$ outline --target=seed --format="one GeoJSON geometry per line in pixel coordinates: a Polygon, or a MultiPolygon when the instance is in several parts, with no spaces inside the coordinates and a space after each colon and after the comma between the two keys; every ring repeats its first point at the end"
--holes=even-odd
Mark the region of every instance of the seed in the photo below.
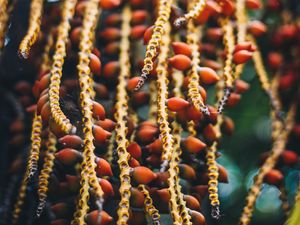
{"type": "Polygon", "coordinates": [[[169,57],[169,62],[175,69],[182,70],[182,71],[187,69],[191,67],[191,59],[185,55],[181,54],[179,54],[174,56],[170,58],[169,57]]]}
{"type": "Polygon", "coordinates": [[[268,184],[277,185],[282,182],[284,177],[283,178],[283,174],[279,170],[275,169],[272,169],[266,174],[265,179],[265,180],[268,184]]]}
{"type": "Polygon", "coordinates": [[[143,25],[138,25],[134,26],[131,30],[131,32],[130,35],[131,39],[136,40],[141,39],[143,36],[147,28],[147,26],[143,25]]]}
{"type": "Polygon", "coordinates": [[[149,15],[147,11],[145,10],[135,10],[134,12],[133,10],[131,22],[133,25],[141,24],[145,22],[149,15]]]}
{"type": "Polygon", "coordinates": [[[227,105],[228,107],[232,107],[236,105],[240,100],[241,99],[241,95],[236,93],[231,93],[230,97],[228,99],[227,105]]]}
{"type": "Polygon", "coordinates": [[[57,159],[64,164],[70,166],[74,165],[82,160],[82,156],[80,152],[75,149],[70,148],[66,148],[64,149],[63,149],[57,153],[55,153],[55,155],[56,159],[57,159]]]}
{"type": "Polygon", "coordinates": [[[101,127],[97,125],[94,125],[93,128],[93,132],[95,140],[97,144],[101,144],[105,143],[107,139],[111,136],[111,133],[105,130],[101,127]]]}
{"type": "Polygon", "coordinates": [[[136,183],[141,184],[147,184],[154,180],[157,176],[156,174],[151,171],[151,170],[146,167],[140,166],[133,168],[132,174],[131,174],[136,183]]]}
{"type": "Polygon", "coordinates": [[[106,176],[113,176],[113,172],[112,172],[110,164],[104,159],[102,158],[97,158],[96,161],[97,165],[96,170],[97,176],[101,177],[106,176]]]}
{"type": "Polygon", "coordinates": [[[194,225],[204,225],[206,224],[204,216],[199,212],[198,212],[194,210],[190,210],[191,218],[192,216],[192,221],[194,225]]]}
{"type": "Polygon", "coordinates": [[[273,69],[275,69],[275,70],[280,68],[283,62],[283,58],[281,54],[277,52],[270,52],[268,55],[268,62],[269,66],[273,69]]]}
{"type": "Polygon", "coordinates": [[[118,42],[113,42],[109,43],[105,46],[104,51],[105,54],[111,56],[118,54],[120,50],[120,43],[118,42]]]}
{"type": "Polygon", "coordinates": [[[113,13],[109,15],[108,15],[105,20],[104,23],[106,26],[110,27],[117,26],[121,24],[122,20],[121,14],[117,13],[113,13]]]}
{"type": "Polygon", "coordinates": [[[282,160],[285,165],[290,165],[288,166],[294,165],[299,161],[298,158],[297,152],[296,154],[294,151],[288,150],[286,150],[282,153],[281,158],[282,156],[282,160]]]}
{"type": "Polygon", "coordinates": [[[144,45],[147,45],[150,40],[153,33],[154,26],[150,26],[149,29],[148,27],[144,33],[143,41],[144,45]]]}
{"type": "Polygon", "coordinates": [[[120,29],[111,27],[107,28],[105,28],[101,33],[100,31],[99,37],[104,40],[108,42],[110,42],[115,41],[120,39],[121,35],[120,29]]]}
{"type": "Polygon", "coordinates": [[[184,146],[188,152],[193,153],[197,153],[204,149],[206,146],[206,144],[199,139],[195,137],[191,136],[188,136],[184,141],[184,146]]]}
{"type": "Polygon", "coordinates": [[[198,71],[200,74],[200,82],[202,82],[207,85],[216,83],[220,79],[217,73],[212,69],[208,67],[198,67],[198,71]]]}
{"type": "Polygon", "coordinates": [[[129,144],[127,148],[127,150],[133,158],[138,159],[141,157],[142,153],[141,147],[135,142],[133,142],[129,144]]]}
{"type": "Polygon", "coordinates": [[[114,192],[113,187],[110,182],[105,179],[100,178],[99,181],[99,183],[102,189],[105,194],[105,196],[109,197],[110,196],[114,196],[114,192]]]}
{"type": "Polygon", "coordinates": [[[100,60],[95,54],[91,53],[89,57],[90,59],[89,67],[90,67],[92,73],[98,76],[100,76],[101,72],[101,62],[100,60]]]}
{"type": "Polygon", "coordinates": [[[169,110],[176,112],[185,108],[189,106],[189,102],[179,97],[173,97],[167,100],[167,106],[169,110]]]}
{"type": "Polygon", "coordinates": [[[63,136],[63,137],[59,139],[59,141],[64,147],[71,148],[79,148],[83,145],[83,141],[79,136],[75,135],[67,135],[63,136]]]}
{"type": "Polygon", "coordinates": [[[121,1],[119,0],[102,0],[100,1],[99,2],[100,6],[102,9],[109,10],[117,8],[121,3],[121,1]]]}
{"type": "Polygon", "coordinates": [[[235,82],[235,89],[236,93],[241,94],[247,91],[250,87],[250,85],[246,82],[240,79],[237,79],[235,82]]]}
{"type": "Polygon", "coordinates": [[[186,201],[187,207],[193,210],[200,210],[200,203],[194,196],[188,195],[184,195],[183,199],[186,201]]]}
{"type": "Polygon", "coordinates": [[[183,42],[173,42],[172,45],[173,50],[175,54],[175,55],[182,54],[187,56],[190,57],[192,56],[192,52],[190,46],[187,44],[183,42]]]}
{"type": "Polygon", "coordinates": [[[251,21],[248,26],[248,28],[249,32],[253,34],[253,35],[257,37],[258,36],[260,36],[266,32],[267,28],[265,24],[264,24],[260,21],[251,21]]]}
{"type": "Polygon", "coordinates": [[[206,34],[205,34],[208,40],[216,42],[217,41],[221,40],[223,36],[223,32],[222,28],[210,28],[206,30],[206,34]]]}
{"type": "Polygon", "coordinates": [[[110,131],[108,132],[112,132],[115,128],[116,123],[113,121],[109,119],[103,119],[105,120],[100,120],[95,122],[95,124],[101,127],[105,130],[110,131]]]}
{"type": "MultiPolygon", "coordinates": [[[[110,224],[113,220],[113,218],[103,210],[100,213],[98,210],[94,210],[86,215],[86,222],[90,225],[106,225],[110,224]],[[101,222],[99,224],[98,221],[99,216],[101,218],[101,222]],[[100,216],[98,215],[99,213],[101,214],[100,216]]],[[[102,2],[101,0],[100,2],[102,2]]]]}
{"type": "Polygon", "coordinates": [[[145,200],[143,193],[141,192],[136,188],[132,187],[131,190],[130,204],[133,206],[131,207],[142,208],[144,204],[144,198],[145,200]]]}
{"type": "Polygon", "coordinates": [[[186,180],[195,180],[196,178],[196,174],[194,169],[190,166],[186,164],[180,164],[178,165],[180,173],[181,174],[179,174],[181,178],[185,179],[186,180]]]}
{"type": "Polygon", "coordinates": [[[236,64],[241,64],[245,63],[250,59],[252,58],[252,52],[250,52],[246,50],[241,50],[239,51],[235,53],[234,52],[233,58],[233,62],[236,64]]]}
{"type": "Polygon", "coordinates": [[[93,110],[92,108],[93,113],[93,117],[98,120],[104,120],[105,118],[105,110],[103,106],[99,103],[95,101],[93,101],[93,110]]]}
{"type": "Polygon", "coordinates": [[[129,91],[133,91],[138,83],[139,79],[139,77],[135,76],[137,77],[134,77],[129,80],[128,79],[127,87],[128,92],[129,91]]]}
{"type": "Polygon", "coordinates": [[[246,7],[250,9],[260,9],[262,6],[262,4],[260,0],[246,0],[246,7]]]}

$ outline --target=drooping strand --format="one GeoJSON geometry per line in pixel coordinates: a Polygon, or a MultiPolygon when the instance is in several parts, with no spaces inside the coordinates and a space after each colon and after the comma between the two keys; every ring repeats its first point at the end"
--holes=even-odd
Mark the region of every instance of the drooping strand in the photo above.
{"type": "Polygon", "coordinates": [[[20,44],[19,49],[19,56],[25,59],[29,57],[30,50],[32,46],[33,46],[37,39],[40,31],[41,20],[43,9],[43,0],[31,0],[30,10],[29,23],[29,27],[26,36],[25,36],[20,44]]]}
{"type": "Polygon", "coordinates": [[[128,95],[126,89],[127,81],[130,75],[130,60],[129,56],[130,44],[129,40],[130,30],[130,22],[132,14],[129,6],[125,6],[122,13],[121,40],[120,46],[121,46],[119,58],[120,64],[120,72],[118,78],[118,83],[116,91],[116,102],[115,107],[116,111],[114,116],[117,122],[115,131],[116,133],[117,150],[118,158],[118,163],[120,170],[120,188],[119,188],[121,199],[119,203],[118,214],[118,218],[117,225],[126,225],[128,221],[129,217],[129,211],[130,205],[129,200],[131,193],[130,189],[131,185],[130,171],[131,169],[128,163],[130,156],[126,149],[128,145],[128,141],[126,137],[128,131],[127,124],[127,118],[129,109],[128,104],[128,95]]]}
{"type": "Polygon", "coordinates": [[[147,77],[153,69],[153,60],[156,56],[162,43],[162,37],[167,33],[164,29],[164,25],[168,22],[170,16],[171,10],[172,0],[159,0],[158,3],[158,16],[154,25],[153,33],[149,42],[146,49],[145,59],[144,60],[144,65],[142,69],[142,73],[140,77],[139,81],[134,91],[138,91],[144,84],[147,78],[147,77]]]}
{"type": "Polygon", "coordinates": [[[70,21],[73,17],[77,0],[65,0],[62,9],[62,20],[58,27],[57,38],[55,46],[55,52],[53,56],[53,62],[52,67],[50,73],[49,98],[51,114],[56,124],[60,127],[63,132],[67,133],[76,133],[76,128],[72,125],[70,121],[62,111],[60,107],[59,99],[60,85],[62,76],[62,72],[64,61],[66,54],[66,46],[68,39],[68,35],[70,28],[70,21]]]}

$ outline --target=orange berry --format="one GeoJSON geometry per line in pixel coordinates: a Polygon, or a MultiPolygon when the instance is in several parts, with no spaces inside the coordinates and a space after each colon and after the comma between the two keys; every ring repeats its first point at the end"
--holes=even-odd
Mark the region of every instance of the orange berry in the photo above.
{"type": "Polygon", "coordinates": [[[100,38],[101,38],[106,41],[109,42],[115,41],[120,39],[121,35],[121,33],[120,29],[111,27],[107,27],[109,28],[106,28],[99,34],[100,38]]]}
{"type": "Polygon", "coordinates": [[[100,6],[102,9],[109,10],[117,8],[121,3],[121,0],[103,0],[99,1],[100,6]]]}
{"type": "Polygon", "coordinates": [[[112,172],[110,164],[104,159],[102,158],[97,158],[96,161],[97,165],[96,170],[97,176],[101,177],[106,176],[113,176],[113,172],[112,172]]]}
{"type": "Polygon", "coordinates": [[[82,29],[81,27],[76,27],[71,31],[70,38],[70,39],[73,45],[78,46],[79,42],[80,42],[80,38],[82,29]]]}
{"type": "Polygon", "coordinates": [[[130,205],[131,203],[132,207],[141,208],[144,206],[144,198],[145,200],[143,193],[141,192],[136,188],[132,187],[131,190],[130,205]]]}
{"type": "Polygon", "coordinates": [[[289,165],[290,166],[295,164],[299,161],[298,158],[297,152],[296,154],[294,151],[289,150],[285,150],[282,154],[281,156],[282,160],[285,165],[289,165]]]}
{"type": "Polygon", "coordinates": [[[66,135],[62,137],[59,140],[60,143],[64,146],[70,148],[78,148],[82,146],[83,145],[83,141],[79,136],[75,135],[66,135]]]}
{"type": "Polygon", "coordinates": [[[240,100],[241,99],[241,95],[236,93],[231,93],[231,94],[228,99],[227,105],[228,107],[232,107],[236,105],[240,100]]]}
{"type": "Polygon", "coordinates": [[[276,169],[272,169],[266,174],[265,179],[265,181],[269,184],[276,185],[282,182],[284,177],[282,173],[280,173],[282,172],[276,169]]]}
{"type": "Polygon", "coordinates": [[[138,139],[144,143],[148,143],[154,140],[155,137],[158,131],[158,129],[153,127],[148,127],[150,126],[143,128],[141,128],[137,133],[137,137],[140,138],[138,139]]]}
{"type": "Polygon", "coordinates": [[[49,73],[45,75],[40,79],[39,84],[39,89],[41,92],[47,88],[49,87],[50,81],[50,73],[49,73]]]}
{"type": "Polygon", "coordinates": [[[105,179],[99,178],[99,183],[105,195],[105,196],[109,197],[110,196],[114,196],[114,192],[113,187],[110,182],[105,179]]]}
{"type": "Polygon", "coordinates": [[[212,69],[208,67],[198,67],[198,71],[200,74],[200,82],[203,82],[205,84],[212,84],[216,83],[220,79],[217,73],[212,69]]]}
{"type": "Polygon", "coordinates": [[[149,27],[149,29],[148,27],[144,33],[143,41],[144,45],[147,45],[150,40],[153,33],[154,26],[155,25],[149,27]]]}
{"type": "Polygon", "coordinates": [[[109,97],[109,92],[106,86],[102,84],[94,82],[94,89],[96,92],[98,97],[102,99],[108,99],[109,97]]]}
{"type": "Polygon", "coordinates": [[[145,22],[149,15],[147,11],[145,10],[135,10],[132,12],[132,16],[131,23],[135,25],[137,24],[141,24],[145,22]]]}
{"type": "Polygon", "coordinates": [[[92,73],[98,76],[100,76],[101,72],[101,62],[100,60],[95,54],[91,53],[89,57],[90,59],[89,67],[90,67],[92,73]]]}
{"type": "Polygon", "coordinates": [[[101,127],[105,130],[109,131],[110,132],[114,130],[115,126],[115,122],[109,119],[103,119],[105,120],[100,120],[95,122],[95,124],[101,127]]]}
{"type": "Polygon", "coordinates": [[[103,210],[100,213],[101,222],[99,223],[98,221],[99,215],[99,210],[94,210],[86,215],[86,222],[90,225],[106,225],[110,224],[113,220],[113,218],[103,210]]]}
{"type": "Polygon", "coordinates": [[[260,9],[262,6],[262,4],[260,0],[246,0],[246,7],[250,9],[260,9]]]}
{"type": "Polygon", "coordinates": [[[235,6],[234,3],[230,0],[221,0],[218,2],[222,3],[219,5],[221,5],[222,11],[223,14],[228,17],[232,15],[233,14],[235,10],[235,6]]]}
{"type": "Polygon", "coordinates": [[[217,136],[214,128],[212,124],[208,124],[204,129],[203,131],[203,135],[207,141],[211,143],[212,142],[217,140],[217,136]]]}
{"type": "Polygon", "coordinates": [[[190,166],[186,164],[180,164],[178,165],[180,174],[179,173],[180,177],[181,177],[186,180],[195,180],[196,178],[196,173],[194,169],[190,166]]]}
{"type": "Polygon", "coordinates": [[[221,40],[223,36],[223,32],[222,28],[209,28],[206,30],[206,34],[205,34],[208,40],[212,41],[216,41],[214,42],[221,40]]]}
{"type": "Polygon", "coordinates": [[[138,159],[141,157],[142,153],[141,147],[135,142],[133,142],[129,144],[127,148],[127,150],[133,158],[138,159]]]}
{"type": "Polygon", "coordinates": [[[95,140],[97,144],[101,144],[105,143],[107,139],[111,136],[111,133],[105,130],[101,127],[97,125],[94,125],[93,128],[93,133],[95,140]]]}
{"type": "Polygon", "coordinates": [[[200,203],[194,196],[188,195],[184,195],[183,198],[186,201],[187,207],[193,210],[200,210],[200,203]]]}
{"type": "Polygon", "coordinates": [[[139,161],[132,157],[129,161],[129,165],[132,169],[133,168],[140,166],[140,165],[139,161]]]}
{"type": "Polygon", "coordinates": [[[161,154],[163,148],[161,139],[156,139],[156,140],[145,147],[148,149],[150,153],[161,154]]]}
{"type": "Polygon", "coordinates": [[[283,58],[281,54],[276,52],[270,52],[268,55],[268,62],[269,66],[273,69],[279,69],[283,62],[283,58]]]}
{"type": "Polygon", "coordinates": [[[169,110],[176,112],[185,108],[189,106],[189,102],[179,97],[173,97],[167,100],[167,106],[169,110]]]}
{"type": "Polygon", "coordinates": [[[182,54],[187,56],[190,57],[192,56],[192,52],[190,46],[187,44],[183,42],[173,42],[172,45],[173,50],[175,54],[175,55],[182,54]]]}
{"type": "Polygon", "coordinates": [[[249,89],[250,85],[246,82],[240,79],[237,79],[235,82],[235,89],[236,93],[241,94],[245,92],[249,89]]]}
{"type": "Polygon", "coordinates": [[[190,58],[185,55],[181,54],[178,54],[174,56],[170,58],[169,57],[169,62],[175,69],[182,70],[182,71],[187,69],[191,67],[191,63],[192,63],[190,58]]]}
{"type": "Polygon", "coordinates": [[[160,200],[161,200],[166,203],[169,203],[170,199],[170,194],[167,188],[162,188],[164,189],[157,190],[156,192],[158,195],[160,200]]]}
{"type": "Polygon", "coordinates": [[[246,50],[241,50],[233,54],[233,62],[236,64],[241,64],[245,63],[250,59],[252,58],[252,52],[250,52],[246,50]]]}
{"type": "Polygon", "coordinates": [[[134,77],[129,80],[128,79],[127,87],[128,92],[129,91],[133,91],[138,83],[139,79],[139,77],[137,76],[135,77],[134,77]]]}
{"type": "Polygon", "coordinates": [[[121,24],[122,20],[121,14],[117,13],[113,13],[109,14],[106,18],[104,22],[105,25],[109,27],[110,25],[110,27],[115,26],[117,26],[121,24]]]}
{"type": "Polygon", "coordinates": [[[260,21],[251,21],[248,26],[248,29],[250,33],[257,37],[258,36],[260,36],[266,32],[267,28],[265,24],[264,24],[260,21]]]}
{"type": "Polygon", "coordinates": [[[157,176],[156,174],[152,172],[149,168],[141,166],[140,166],[133,168],[132,173],[131,172],[132,177],[136,183],[141,184],[147,184],[154,180],[157,176]]]}
{"type": "Polygon", "coordinates": [[[232,119],[228,117],[224,116],[223,122],[221,126],[222,132],[223,132],[228,135],[232,135],[232,134],[234,130],[234,123],[232,119]]]}
{"type": "Polygon", "coordinates": [[[184,143],[183,141],[185,147],[188,152],[193,153],[197,153],[204,149],[206,146],[206,144],[199,139],[195,137],[191,136],[188,136],[184,141],[184,143]]]}
{"type": "Polygon", "coordinates": [[[201,213],[194,210],[190,210],[191,218],[192,216],[192,221],[194,225],[204,225],[206,224],[205,219],[205,218],[201,213]]]}
{"type": "Polygon", "coordinates": [[[144,34],[147,28],[147,26],[143,25],[137,25],[133,27],[132,26],[130,36],[133,40],[137,40],[143,37],[144,34]]]}
{"type": "Polygon", "coordinates": [[[227,171],[223,166],[219,165],[216,166],[218,166],[219,176],[218,180],[223,183],[228,183],[228,175],[227,171]]]}
{"type": "Polygon", "coordinates": [[[92,111],[93,113],[93,117],[98,120],[104,120],[105,118],[105,110],[103,106],[99,103],[95,101],[93,101],[93,107],[92,111]]]}
{"type": "Polygon", "coordinates": [[[189,120],[198,121],[200,121],[201,120],[203,116],[200,110],[198,110],[195,106],[191,104],[192,105],[187,106],[189,107],[184,110],[189,120]]]}
{"type": "Polygon", "coordinates": [[[148,93],[144,91],[141,91],[133,93],[132,98],[132,102],[134,105],[135,106],[140,106],[146,104],[149,100],[149,93],[148,93]]]}
{"type": "Polygon", "coordinates": [[[55,157],[61,162],[66,165],[71,166],[75,164],[76,163],[80,162],[82,158],[82,156],[80,152],[74,149],[70,148],[65,148],[60,151],[56,153],[55,152],[55,157]]]}
{"type": "Polygon", "coordinates": [[[104,48],[104,52],[105,54],[110,56],[118,54],[120,50],[120,43],[118,42],[110,42],[112,43],[108,43],[104,48]]]}
{"type": "Polygon", "coordinates": [[[203,61],[203,65],[210,68],[214,70],[220,70],[222,66],[221,65],[221,64],[216,61],[208,59],[204,59],[203,61]]]}
{"type": "Polygon", "coordinates": [[[103,77],[107,79],[112,79],[113,77],[113,79],[117,77],[118,73],[119,73],[120,65],[118,61],[111,61],[106,64],[105,65],[103,69],[103,77]]]}
{"type": "Polygon", "coordinates": [[[252,51],[252,47],[253,49],[251,42],[243,42],[238,44],[237,44],[234,49],[233,53],[237,52],[241,50],[243,50],[252,51]]]}

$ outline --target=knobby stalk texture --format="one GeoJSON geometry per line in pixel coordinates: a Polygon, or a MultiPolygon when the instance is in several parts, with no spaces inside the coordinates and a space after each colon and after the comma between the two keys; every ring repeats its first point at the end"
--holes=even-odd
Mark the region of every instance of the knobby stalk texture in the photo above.
{"type": "Polygon", "coordinates": [[[159,49],[162,43],[162,39],[165,34],[166,36],[166,32],[164,29],[165,24],[168,23],[171,11],[172,0],[159,0],[158,3],[158,16],[154,25],[153,32],[151,36],[151,38],[147,46],[146,51],[144,62],[144,65],[142,69],[142,73],[139,81],[135,89],[136,91],[140,89],[144,84],[147,77],[153,69],[153,61],[154,57],[158,54],[159,49]]]}
{"type": "Polygon", "coordinates": [[[118,158],[118,163],[120,170],[120,186],[119,190],[121,198],[119,205],[118,212],[118,218],[117,225],[123,225],[127,224],[129,217],[129,209],[130,205],[129,200],[131,193],[130,189],[131,187],[130,180],[131,182],[130,173],[131,169],[128,163],[130,156],[126,149],[128,145],[128,141],[126,137],[128,131],[127,124],[127,119],[129,110],[128,103],[129,98],[126,89],[126,83],[130,76],[130,60],[129,56],[130,44],[129,38],[130,32],[130,22],[132,14],[128,5],[123,9],[122,16],[121,37],[121,41],[120,45],[121,47],[119,60],[121,65],[116,92],[116,102],[115,109],[116,107],[115,118],[117,122],[115,131],[116,133],[117,150],[118,158]]]}
{"type": "Polygon", "coordinates": [[[77,67],[78,71],[79,81],[81,91],[80,92],[80,101],[83,119],[82,117],[84,138],[83,159],[81,166],[81,178],[80,183],[82,184],[82,188],[80,191],[80,195],[77,209],[75,215],[74,224],[86,224],[84,220],[85,214],[87,213],[88,209],[87,203],[89,194],[88,193],[87,183],[89,184],[96,199],[96,204],[99,210],[99,215],[102,210],[103,198],[104,193],[100,185],[95,171],[96,165],[96,157],[94,152],[95,148],[94,144],[92,108],[93,110],[93,98],[94,96],[92,76],[89,66],[90,61],[89,57],[93,48],[94,36],[100,12],[98,9],[99,4],[97,0],[90,0],[87,4],[84,14],[83,25],[79,47],[80,50],[79,55],[79,63],[77,67]]]}
{"type": "Polygon", "coordinates": [[[29,27],[26,36],[25,36],[20,44],[19,49],[19,55],[24,58],[27,59],[29,56],[30,50],[33,45],[36,41],[38,37],[40,30],[41,20],[43,9],[43,0],[32,0],[31,3],[30,8],[29,27]]]}
{"type": "Polygon", "coordinates": [[[68,35],[70,28],[70,21],[73,17],[77,0],[65,0],[63,5],[62,14],[62,20],[59,25],[58,28],[57,38],[55,48],[55,52],[53,56],[53,62],[50,74],[49,97],[50,106],[51,114],[56,124],[60,127],[63,132],[68,133],[75,133],[76,129],[71,123],[62,110],[61,110],[59,101],[60,97],[59,95],[60,91],[60,87],[62,75],[62,71],[64,62],[64,59],[66,55],[66,47],[68,39],[68,35]]]}

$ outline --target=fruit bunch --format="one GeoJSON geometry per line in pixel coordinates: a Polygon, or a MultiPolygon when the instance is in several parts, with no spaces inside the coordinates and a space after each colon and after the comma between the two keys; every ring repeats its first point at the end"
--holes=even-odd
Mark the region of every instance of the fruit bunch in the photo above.
{"type": "MultiPolygon", "coordinates": [[[[270,103],[270,117],[272,124],[272,148],[268,154],[264,154],[260,169],[251,188],[239,224],[249,224],[256,199],[264,182],[280,186],[284,194],[283,167],[298,165],[297,151],[286,150],[290,140],[295,143],[300,131],[296,120],[299,106],[297,96],[299,77],[299,26],[292,11],[281,10],[279,0],[268,0],[265,7],[260,0],[197,0],[187,1],[155,0],[63,0],[55,2],[36,0],[30,0],[28,30],[18,45],[18,56],[27,67],[12,85],[12,91],[5,92],[5,100],[10,106],[9,134],[10,164],[5,175],[10,178],[6,188],[3,223],[11,224],[36,223],[56,225],[95,225],[116,224],[120,225],[163,224],[162,216],[167,214],[174,225],[186,224],[205,225],[206,220],[201,209],[204,197],[208,197],[211,217],[217,221],[221,216],[218,183],[228,183],[227,170],[217,162],[222,138],[228,138],[234,131],[235,124],[231,118],[223,114],[224,110],[234,107],[241,99],[241,95],[251,87],[241,78],[246,62],[253,60],[252,72],[257,74],[257,78],[270,103]],[[271,40],[266,65],[259,44],[260,38],[267,35],[267,26],[261,21],[249,19],[248,12],[263,9],[266,16],[280,10],[281,18],[279,26],[273,26],[268,36],[271,40]]],[[[20,10],[20,1],[0,0],[0,57],[4,56],[9,34],[9,20],[15,21],[9,13],[20,10]]]]}

